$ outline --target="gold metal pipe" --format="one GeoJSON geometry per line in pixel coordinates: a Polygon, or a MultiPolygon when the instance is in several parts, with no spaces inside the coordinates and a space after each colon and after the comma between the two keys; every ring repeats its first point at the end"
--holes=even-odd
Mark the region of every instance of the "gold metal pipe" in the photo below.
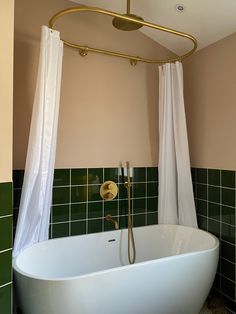
{"type": "Polygon", "coordinates": [[[127,0],[127,14],[130,14],[130,0],[127,0]]]}
{"type": "Polygon", "coordinates": [[[151,28],[162,31],[185,38],[189,40],[193,43],[193,48],[189,51],[183,55],[171,58],[163,59],[150,59],[114,51],[85,46],[70,42],[63,39],[62,40],[66,46],[78,49],[80,51],[85,51],[86,53],[93,52],[122,58],[130,60],[132,62],[141,62],[163,64],[163,63],[180,61],[189,56],[197,49],[197,40],[192,36],[186,33],[182,32],[169,28],[165,27],[138,19],[134,17],[120,14],[110,11],[94,7],[73,7],[60,11],[53,15],[49,22],[49,26],[51,29],[55,29],[54,25],[57,19],[67,14],[75,13],[80,12],[93,12],[119,18],[128,21],[132,22],[151,28]]]}

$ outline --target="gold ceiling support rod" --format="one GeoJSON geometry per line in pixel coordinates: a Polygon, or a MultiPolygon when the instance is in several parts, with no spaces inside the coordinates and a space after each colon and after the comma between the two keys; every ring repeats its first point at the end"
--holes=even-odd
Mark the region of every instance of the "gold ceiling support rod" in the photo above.
{"type": "Polygon", "coordinates": [[[130,0],[127,0],[127,14],[130,14],[130,0]]]}
{"type": "MultiPolygon", "coordinates": [[[[51,18],[49,22],[49,26],[51,29],[55,29],[54,25],[57,19],[67,14],[75,13],[80,12],[94,12],[100,14],[102,14],[121,19],[154,29],[162,31],[185,38],[189,40],[193,43],[193,48],[189,51],[183,55],[171,58],[163,59],[150,59],[118,52],[90,47],[81,45],[67,41],[62,39],[65,45],[79,50],[80,55],[86,56],[88,52],[92,52],[128,59],[133,66],[138,62],[154,63],[161,64],[172,62],[181,61],[185,58],[191,55],[197,48],[197,40],[192,36],[186,33],[181,32],[176,30],[159,25],[144,21],[134,17],[120,14],[110,11],[94,7],[73,7],[58,12],[51,18]]],[[[128,6],[127,4],[127,10],[131,10],[128,6]]]]}

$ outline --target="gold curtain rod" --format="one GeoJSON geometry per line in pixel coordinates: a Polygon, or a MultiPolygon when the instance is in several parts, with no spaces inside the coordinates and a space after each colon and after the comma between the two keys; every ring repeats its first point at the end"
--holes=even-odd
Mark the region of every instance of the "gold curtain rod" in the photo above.
{"type": "Polygon", "coordinates": [[[66,46],[78,49],[81,56],[86,56],[89,51],[123,58],[130,60],[131,65],[135,65],[139,61],[141,62],[161,64],[171,62],[181,61],[185,58],[191,55],[197,48],[197,40],[192,36],[186,33],[182,32],[172,29],[138,19],[134,17],[123,15],[110,11],[94,7],[72,7],[74,8],[69,8],[58,12],[52,16],[49,22],[49,28],[54,29],[54,25],[57,19],[67,14],[79,12],[85,12],[83,11],[93,12],[110,16],[114,17],[135,23],[148,27],[169,33],[175,35],[186,38],[192,41],[194,47],[190,51],[180,56],[164,59],[150,59],[139,57],[109,50],[105,50],[81,45],[67,41],[63,39],[62,40],[66,46]]]}

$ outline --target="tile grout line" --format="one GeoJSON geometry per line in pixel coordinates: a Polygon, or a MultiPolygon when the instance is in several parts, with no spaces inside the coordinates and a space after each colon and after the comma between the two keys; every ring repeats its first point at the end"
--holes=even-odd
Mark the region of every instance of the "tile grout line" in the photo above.
{"type": "MultiPolygon", "coordinates": [[[[219,173],[220,179],[220,205],[219,203],[220,207],[220,235],[219,240],[221,244],[222,238],[222,174],[221,169],[219,173]]],[[[222,294],[222,264],[219,256],[219,260],[220,266],[219,264],[220,272],[220,290],[222,294]]],[[[221,256],[221,253],[220,254],[221,256]]]]}
{"type": "Polygon", "coordinates": [[[71,211],[72,195],[72,171],[70,167],[69,172],[69,180],[70,184],[69,193],[69,222],[70,220],[69,225],[69,236],[71,236],[71,211]]]}
{"type": "MultiPolygon", "coordinates": [[[[105,175],[105,170],[106,169],[102,168],[102,174],[103,172],[102,176],[102,183],[99,185],[102,186],[100,185],[104,183],[103,182],[105,182],[105,177],[104,173],[105,175]]],[[[102,217],[104,217],[104,209],[105,205],[104,203],[105,203],[104,199],[102,199],[102,217]]],[[[104,231],[105,223],[104,218],[102,220],[102,230],[104,233],[105,229],[104,231]]]]}
{"type": "Polygon", "coordinates": [[[0,284],[0,289],[12,284],[14,282],[11,281],[5,284],[1,285],[0,284]]]}
{"type": "Polygon", "coordinates": [[[206,176],[207,188],[207,230],[209,233],[209,197],[208,192],[209,194],[208,179],[208,169],[209,171],[208,167],[206,170],[207,178],[206,176]]]}
{"type": "Polygon", "coordinates": [[[148,204],[147,200],[148,192],[148,187],[147,182],[148,176],[147,171],[147,167],[145,167],[145,176],[146,182],[145,191],[146,189],[145,198],[145,225],[148,225],[148,214],[147,216],[148,212],[147,209],[148,204]]]}
{"type": "MultiPolygon", "coordinates": [[[[235,247],[234,256],[234,260],[236,260],[236,245],[235,247]]],[[[234,216],[235,214],[234,221],[236,227],[236,218],[235,209],[234,211],[234,216]]],[[[235,204],[234,204],[236,208],[236,188],[235,190],[235,204]]],[[[235,298],[234,302],[236,299],[236,288],[234,294],[234,300],[235,298]]],[[[235,267],[235,283],[236,281],[236,265],[235,267]]],[[[236,186],[236,174],[235,176],[235,188],[236,186]]]]}
{"type": "Polygon", "coordinates": [[[88,168],[86,168],[86,174],[87,172],[86,181],[87,185],[86,186],[86,234],[88,234],[88,218],[89,220],[88,215],[88,168]]]}

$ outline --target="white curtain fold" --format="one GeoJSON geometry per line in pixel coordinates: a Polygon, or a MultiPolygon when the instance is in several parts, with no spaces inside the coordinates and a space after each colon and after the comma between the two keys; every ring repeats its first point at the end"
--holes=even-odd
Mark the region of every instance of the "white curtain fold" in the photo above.
{"type": "Polygon", "coordinates": [[[159,188],[158,211],[158,222],[161,224],[179,224],[188,226],[197,227],[196,213],[192,185],[190,164],[187,133],[183,91],[183,74],[182,63],[178,62],[174,63],[170,63],[159,66],[159,140],[160,144],[159,151],[159,188]]]}
{"type": "Polygon", "coordinates": [[[63,43],[60,39],[60,35],[58,31],[52,30],[42,25],[41,36],[40,55],[37,80],[32,116],[24,178],[18,218],[14,245],[13,256],[17,256],[22,250],[34,244],[48,239],[50,213],[52,196],[53,179],[56,149],[57,132],[59,109],[63,49],[63,43]]]}

